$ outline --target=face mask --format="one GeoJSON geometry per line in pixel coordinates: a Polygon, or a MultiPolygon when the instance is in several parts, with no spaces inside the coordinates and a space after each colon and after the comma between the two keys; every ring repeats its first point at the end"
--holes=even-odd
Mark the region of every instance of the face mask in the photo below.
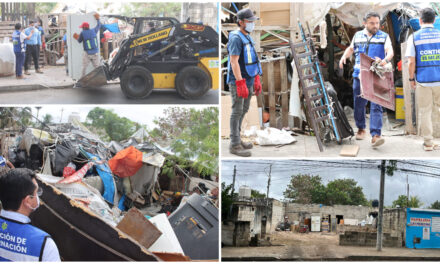
{"type": "Polygon", "coordinates": [[[39,208],[40,204],[39,196],[38,195],[36,196],[37,200],[37,206],[34,208],[30,206],[30,208],[34,211],[35,211],[39,208]]]}
{"type": "Polygon", "coordinates": [[[246,32],[250,33],[254,30],[254,26],[255,26],[254,22],[249,22],[251,23],[246,23],[245,30],[246,32]]]}

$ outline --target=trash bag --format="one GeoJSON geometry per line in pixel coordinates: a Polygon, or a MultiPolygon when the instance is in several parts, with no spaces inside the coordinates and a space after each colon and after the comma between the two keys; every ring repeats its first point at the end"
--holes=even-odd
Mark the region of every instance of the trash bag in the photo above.
{"type": "Polygon", "coordinates": [[[59,176],[63,175],[64,168],[71,162],[73,158],[74,158],[78,155],[77,154],[74,148],[70,142],[66,141],[61,144],[56,145],[55,158],[55,162],[54,166],[53,173],[55,176],[59,176]]]}
{"type": "Polygon", "coordinates": [[[15,73],[15,65],[16,61],[12,43],[9,43],[9,39],[5,38],[3,43],[0,43],[0,55],[1,53],[0,60],[0,77],[14,75],[15,73]]]}
{"type": "Polygon", "coordinates": [[[141,168],[143,163],[142,158],[143,154],[133,146],[131,146],[119,152],[111,159],[110,159],[108,163],[111,170],[114,174],[122,178],[132,176],[141,168]]]}
{"type": "Polygon", "coordinates": [[[293,136],[291,136],[289,132],[282,130],[280,130],[276,128],[268,127],[263,130],[259,130],[255,133],[257,133],[256,143],[260,145],[279,145],[290,144],[297,141],[293,136]]]}
{"type": "Polygon", "coordinates": [[[70,176],[76,172],[76,165],[74,163],[70,162],[69,163],[65,168],[64,166],[63,173],[63,177],[65,178],[70,176]]]}

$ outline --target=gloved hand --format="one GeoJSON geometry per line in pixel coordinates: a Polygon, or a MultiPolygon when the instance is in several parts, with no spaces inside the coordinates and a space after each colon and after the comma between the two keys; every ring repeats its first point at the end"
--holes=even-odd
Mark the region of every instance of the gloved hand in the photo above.
{"type": "Polygon", "coordinates": [[[44,43],[46,42],[42,43],[42,47],[44,51],[46,48],[46,43],[44,43]]]}
{"type": "Polygon", "coordinates": [[[258,96],[261,92],[262,90],[262,86],[260,80],[260,75],[256,75],[254,79],[254,87],[255,95],[258,96]]]}
{"type": "Polygon", "coordinates": [[[249,94],[249,92],[246,84],[246,80],[244,79],[240,80],[235,82],[237,87],[237,96],[240,97],[244,98],[248,98],[249,94]]]}
{"type": "Polygon", "coordinates": [[[77,41],[79,39],[79,35],[76,33],[74,33],[73,36],[77,41]]]}
{"type": "Polygon", "coordinates": [[[98,13],[95,13],[94,16],[96,20],[99,20],[100,16],[98,13]]]}

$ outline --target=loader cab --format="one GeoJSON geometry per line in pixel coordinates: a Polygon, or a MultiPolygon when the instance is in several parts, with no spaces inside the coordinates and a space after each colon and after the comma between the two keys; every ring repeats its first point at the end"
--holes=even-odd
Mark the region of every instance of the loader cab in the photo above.
{"type": "Polygon", "coordinates": [[[152,27],[148,25],[153,22],[155,31],[159,30],[162,28],[167,27],[173,25],[179,24],[179,22],[176,18],[166,17],[139,17],[135,18],[132,18],[135,20],[133,34],[135,35],[148,33],[148,29],[152,27]]]}

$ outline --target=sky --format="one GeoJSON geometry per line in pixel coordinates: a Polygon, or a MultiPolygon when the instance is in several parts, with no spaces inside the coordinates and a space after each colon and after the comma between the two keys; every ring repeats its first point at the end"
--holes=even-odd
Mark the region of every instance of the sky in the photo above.
{"type": "MultiPolygon", "coordinates": [[[[153,120],[158,117],[163,116],[163,111],[168,108],[173,106],[149,105],[115,105],[111,106],[98,106],[101,108],[108,109],[112,109],[120,116],[125,117],[133,121],[146,125],[150,129],[155,127],[153,120]]],[[[40,109],[39,114],[39,118],[42,118],[47,113],[51,114],[53,118],[53,122],[63,122],[67,122],[68,118],[70,114],[75,112],[80,115],[80,121],[83,122],[86,120],[87,115],[89,111],[97,106],[91,106],[83,105],[79,106],[71,105],[64,105],[62,106],[44,106],[40,109]]],[[[37,109],[31,106],[34,117],[37,115],[37,109]]],[[[201,106],[193,106],[190,108],[200,109],[204,108],[201,106]]]]}
{"type": "MultiPolygon", "coordinates": [[[[334,165],[329,167],[322,163],[316,165],[317,161],[279,160],[224,160],[222,163],[221,176],[222,182],[228,184],[232,183],[234,165],[236,165],[237,171],[235,190],[238,192],[239,186],[246,185],[261,192],[266,193],[267,187],[269,164],[272,164],[272,179],[270,189],[269,197],[283,199],[283,192],[286,188],[290,180],[290,176],[300,173],[308,173],[321,176],[324,184],[335,179],[351,178],[357,181],[359,186],[363,187],[364,193],[367,199],[378,199],[380,186],[380,169],[354,168],[349,168],[341,164],[339,168],[335,168],[334,165]]],[[[440,200],[440,172],[437,178],[408,173],[408,180],[410,188],[410,196],[418,196],[423,203],[423,208],[429,206],[436,200],[440,200]]],[[[400,195],[406,195],[406,177],[407,173],[397,172],[392,176],[386,176],[385,181],[385,206],[390,206],[395,199],[400,195]]],[[[439,169],[435,171],[440,171],[440,160],[429,160],[430,164],[438,164],[439,169]]],[[[343,163],[345,160],[334,160],[334,162],[343,163]]],[[[412,167],[408,165],[398,164],[398,166],[412,167]]],[[[379,165],[380,161],[374,161],[379,165]]]]}

